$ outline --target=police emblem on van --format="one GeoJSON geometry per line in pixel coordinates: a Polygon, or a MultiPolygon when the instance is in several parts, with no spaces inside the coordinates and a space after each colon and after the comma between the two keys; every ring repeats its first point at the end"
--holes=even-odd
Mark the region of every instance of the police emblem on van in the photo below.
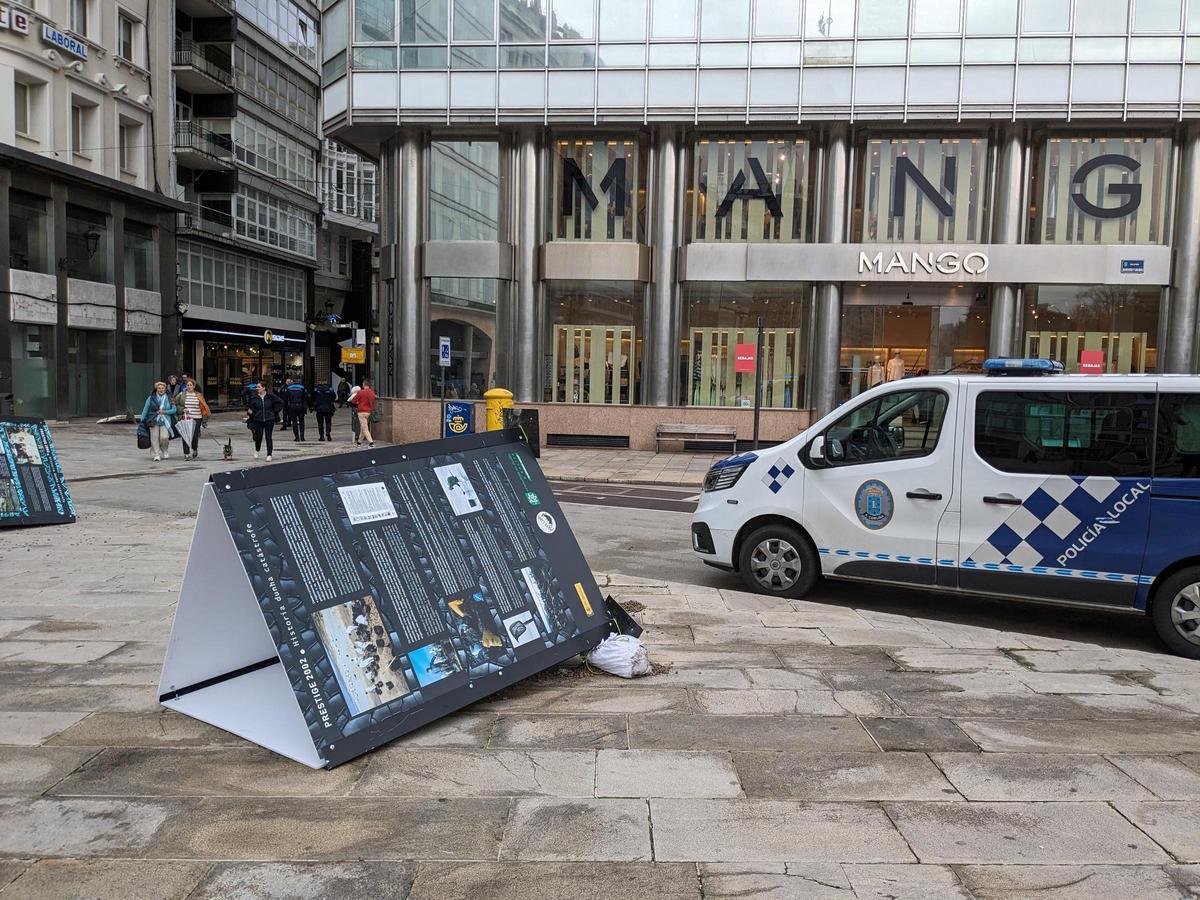
{"type": "Polygon", "coordinates": [[[855,497],[855,508],[858,519],[867,528],[873,530],[883,529],[890,521],[894,510],[893,496],[890,490],[883,482],[876,480],[868,480],[859,487],[855,497]]]}

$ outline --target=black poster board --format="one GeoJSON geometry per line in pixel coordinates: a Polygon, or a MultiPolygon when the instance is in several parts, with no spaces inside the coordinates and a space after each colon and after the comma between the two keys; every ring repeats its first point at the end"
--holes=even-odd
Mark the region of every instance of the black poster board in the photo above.
{"type": "Polygon", "coordinates": [[[217,725],[313,767],[333,767],[597,645],[607,633],[606,605],[567,522],[529,450],[511,430],[345,454],[215,475],[205,487],[160,684],[163,705],[217,725]]]}
{"type": "Polygon", "coordinates": [[[57,455],[49,427],[43,419],[9,416],[0,418],[0,526],[17,526],[72,523],[76,521],[75,511],[57,455]]]}

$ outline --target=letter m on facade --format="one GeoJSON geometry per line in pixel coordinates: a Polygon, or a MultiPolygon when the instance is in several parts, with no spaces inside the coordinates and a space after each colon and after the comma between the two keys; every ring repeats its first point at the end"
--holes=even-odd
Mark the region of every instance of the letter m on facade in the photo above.
{"type": "Polygon", "coordinates": [[[890,215],[894,218],[905,217],[907,188],[909,181],[935,207],[942,216],[951,217],[954,212],[952,202],[956,189],[957,173],[956,158],[952,156],[943,157],[942,183],[940,192],[908,156],[896,157],[893,179],[890,215]]]}
{"type": "MultiPolygon", "coordinates": [[[[588,178],[574,158],[566,157],[562,160],[561,211],[562,215],[568,217],[574,214],[576,190],[591,210],[596,210],[599,201],[588,178]]],[[[600,183],[600,190],[607,194],[613,206],[613,215],[618,218],[625,217],[628,200],[628,191],[626,171],[626,159],[618,156],[612,163],[600,183]]]]}

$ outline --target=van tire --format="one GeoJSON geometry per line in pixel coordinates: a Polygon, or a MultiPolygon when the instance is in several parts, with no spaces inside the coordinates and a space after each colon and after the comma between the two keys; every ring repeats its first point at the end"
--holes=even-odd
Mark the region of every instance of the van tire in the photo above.
{"type": "Polygon", "coordinates": [[[798,529],[780,524],[768,524],[753,531],[743,540],[739,554],[739,571],[745,584],[751,592],[784,598],[799,598],[810,592],[816,584],[820,574],[819,558],[811,543],[798,529]]]}
{"type": "Polygon", "coordinates": [[[1151,614],[1159,638],[1176,654],[1193,659],[1200,659],[1200,620],[1192,628],[1190,616],[1191,612],[1200,612],[1200,566],[1190,566],[1175,573],[1159,585],[1154,593],[1151,614]],[[1177,611],[1188,617],[1181,625],[1175,621],[1177,611]]]}

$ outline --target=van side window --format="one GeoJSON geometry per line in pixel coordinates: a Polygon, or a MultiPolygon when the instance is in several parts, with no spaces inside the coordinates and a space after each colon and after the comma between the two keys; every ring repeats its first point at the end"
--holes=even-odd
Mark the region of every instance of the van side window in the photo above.
{"type": "Polygon", "coordinates": [[[844,465],[892,459],[921,457],[932,453],[939,438],[948,403],[947,395],[940,390],[912,390],[889,393],[856,408],[832,424],[825,432],[827,462],[832,465],[844,465]]]}
{"type": "Polygon", "coordinates": [[[975,413],[974,450],[984,461],[1003,472],[1081,476],[1137,477],[1150,476],[1155,402],[1153,394],[1080,391],[1075,392],[989,391],[978,396],[975,413]]]}
{"type": "Polygon", "coordinates": [[[1160,394],[1155,476],[1161,478],[1200,478],[1200,394],[1164,394],[1160,394]]]}

